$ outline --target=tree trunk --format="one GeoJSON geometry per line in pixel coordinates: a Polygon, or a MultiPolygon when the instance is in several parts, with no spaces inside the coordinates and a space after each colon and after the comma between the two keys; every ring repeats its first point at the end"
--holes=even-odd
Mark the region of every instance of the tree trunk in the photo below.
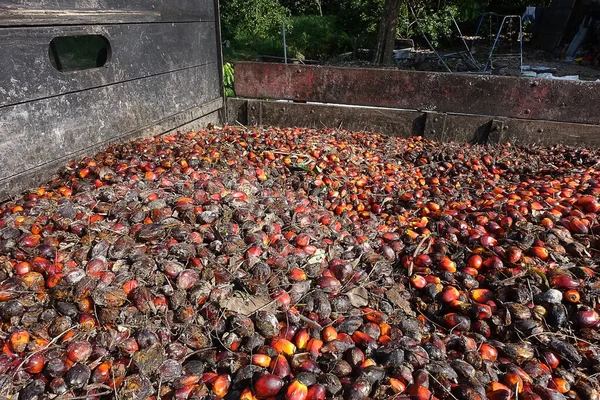
{"type": "Polygon", "coordinates": [[[385,0],[383,12],[379,29],[375,54],[374,63],[379,64],[391,64],[395,42],[396,34],[396,30],[398,22],[400,7],[402,0],[385,0]]]}

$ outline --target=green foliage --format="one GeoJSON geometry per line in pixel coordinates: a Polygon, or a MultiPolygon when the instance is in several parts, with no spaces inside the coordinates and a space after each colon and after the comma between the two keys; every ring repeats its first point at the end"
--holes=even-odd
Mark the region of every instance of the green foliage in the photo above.
{"type": "Polygon", "coordinates": [[[225,93],[224,93],[226,97],[235,97],[234,88],[234,69],[231,63],[225,63],[223,66],[223,76],[225,93]]]}
{"type": "Polygon", "coordinates": [[[241,42],[271,39],[281,31],[281,22],[289,17],[289,11],[276,0],[226,0],[221,2],[221,14],[224,38],[241,42]]]}
{"type": "Polygon", "coordinates": [[[292,57],[317,60],[326,59],[332,56],[346,51],[351,49],[349,36],[341,29],[335,16],[327,16],[309,15],[307,16],[293,17],[291,20],[291,27],[287,36],[288,52],[292,57]]]}
{"type": "Polygon", "coordinates": [[[439,45],[441,39],[451,37],[456,34],[452,18],[457,18],[459,13],[457,6],[442,5],[438,10],[432,9],[434,1],[423,1],[417,4],[414,10],[419,22],[417,24],[411,10],[407,6],[404,2],[400,14],[400,20],[398,26],[398,32],[400,37],[419,37],[424,33],[432,43],[435,46],[439,45]]]}
{"type": "MultiPolygon", "coordinates": [[[[220,0],[221,8],[223,39],[231,41],[232,47],[225,50],[226,59],[251,59],[258,54],[283,56],[283,47],[281,33],[282,21],[285,21],[288,41],[288,53],[290,57],[313,59],[327,59],[351,50],[355,52],[359,49],[374,49],[385,0],[220,0]]],[[[402,3],[397,31],[398,38],[413,38],[420,40],[422,30],[437,47],[446,40],[453,40],[457,34],[452,20],[453,16],[459,23],[470,22],[474,25],[481,12],[486,11],[517,13],[522,11],[526,5],[546,5],[552,0],[407,0],[402,3]],[[413,6],[419,21],[418,26],[408,4],[413,6]]],[[[469,28],[463,33],[468,34],[469,28]]]]}
{"type": "Polygon", "coordinates": [[[307,15],[320,15],[320,6],[321,0],[280,0],[280,3],[290,11],[292,15],[298,16],[307,15]]]}
{"type": "Polygon", "coordinates": [[[375,46],[378,29],[383,10],[384,0],[346,0],[338,3],[337,7],[333,6],[328,11],[338,15],[340,25],[351,41],[353,50],[356,51],[361,48],[372,48],[375,46]]]}
{"type": "Polygon", "coordinates": [[[478,0],[456,0],[452,2],[452,5],[456,7],[458,11],[456,19],[459,21],[476,21],[481,13],[481,7],[478,0]]]}

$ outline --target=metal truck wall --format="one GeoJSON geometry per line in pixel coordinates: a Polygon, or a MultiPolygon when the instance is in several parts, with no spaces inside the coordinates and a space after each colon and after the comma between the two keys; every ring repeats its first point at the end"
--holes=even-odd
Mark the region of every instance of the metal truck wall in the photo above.
{"type": "Polygon", "coordinates": [[[600,83],[496,76],[485,76],[368,68],[348,68],[243,62],[235,64],[235,93],[242,98],[228,100],[228,122],[253,125],[276,126],[329,127],[372,131],[404,137],[416,135],[435,140],[480,143],[510,142],[519,145],[551,145],[555,144],[600,147],[600,115],[597,111],[600,100],[600,83]],[[293,101],[289,102],[269,101],[263,99],[293,101]],[[353,105],[349,109],[339,105],[353,105]]]}
{"type": "MultiPolygon", "coordinates": [[[[60,165],[83,155],[90,155],[111,143],[135,137],[160,134],[174,130],[199,128],[218,121],[223,102],[221,79],[218,7],[215,0],[99,0],[89,1],[67,0],[0,0],[0,200],[5,199],[49,178],[60,165]],[[90,35],[105,48],[98,50],[97,64],[88,69],[68,67],[70,54],[58,54],[57,44],[70,43],[69,51],[74,52],[81,39],[90,35]]],[[[82,54],[91,52],[87,49],[81,49],[82,54]]]]}

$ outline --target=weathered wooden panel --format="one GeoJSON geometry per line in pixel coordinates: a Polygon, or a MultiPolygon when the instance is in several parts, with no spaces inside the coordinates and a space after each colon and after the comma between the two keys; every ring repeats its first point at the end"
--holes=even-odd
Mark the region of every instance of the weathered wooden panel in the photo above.
{"type": "Polygon", "coordinates": [[[54,25],[89,24],[107,24],[157,22],[172,22],[215,21],[214,1],[207,0],[87,0],[83,1],[77,0],[0,0],[0,26],[31,26],[54,25]]]}
{"type": "MultiPolygon", "coordinates": [[[[28,170],[55,163],[57,159],[66,157],[101,144],[159,124],[164,119],[196,109],[200,105],[220,98],[220,87],[218,77],[219,66],[215,63],[146,78],[21,104],[0,109],[0,155],[4,155],[0,175],[0,198],[12,189],[10,177],[28,170]]],[[[201,115],[184,114],[175,127],[201,117],[201,115]]],[[[216,108],[205,111],[214,112],[222,102],[213,103],[216,108]]]]}
{"type": "Polygon", "coordinates": [[[103,150],[113,144],[126,141],[140,137],[150,137],[176,131],[187,132],[187,131],[204,129],[210,124],[214,125],[220,123],[220,118],[219,111],[210,112],[213,108],[222,106],[222,99],[218,99],[184,113],[169,117],[151,126],[141,128],[140,130],[128,133],[118,137],[70,154],[66,156],[59,156],[49,163],[24,172],[19,173],[6,180],[0,180],[0,199],[6,199],[11,195],[20,193],[32,187],[34,184],[47,181],[55,175],[59,167],[71,161],[76,160],[84,156],[93,154],[103,150]],[[202,115],[204,116],[191,120],[187,119],[192,115],[202,115]],[[182,121],[190,121],[181,125],[182,121]]]}
{"type": "Polygon", "coordinates": [[[546,121],[509,118],[497,118],[489,116],[425,112],[357,107],[348,107],[319,104],[309,104],[241,99],[228,99],[228,123],[232,125],[237,124],[250,125],[322,128],[342,128],[350,130],[369,131],[388,135],[405,137],[416,135],[438,141],[453,141],[469,143],[504,143],[508,142],[518,145],[545,145],[560,144],[578,146],[600,147],[600,126],[546,121]]]}
{"type": "Polygon", "coordinates": [[[116,83],[125,81],[216,62],[218,58],[216,31],[214,21],[200,23],[112,25],[60,27],[15,28],[0,29],[0,93],[0,107],[8,105],[116,83]],[[104,67],[72,72],[60,72],[53,67],[49,58],[49,45],[52,39],[58,36],[76,36],[85,34],[102,35],[109,40],[111,48],[111,57],[104,67]]]}
{"type": "Polygon", "coordinates": [[[406,71],[383,69],[365,69],[291,65],[262,63],[238,63],[234,66],[236,71],[235,90],[236,94],[243,97],[298,100],[331,103],[360,105],[456,113],[503,116],[504,117],[595,124],[600,124],[600,115],[595,108],[600,102],[600,83],[535,79],[525,79],[513,77],[484,76],[406,71]]]}

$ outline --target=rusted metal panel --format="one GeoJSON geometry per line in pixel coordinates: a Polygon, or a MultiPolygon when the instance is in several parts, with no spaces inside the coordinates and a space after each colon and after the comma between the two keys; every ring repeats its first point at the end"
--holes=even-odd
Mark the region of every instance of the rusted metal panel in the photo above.
{"type": "Polygon", "coordinates": [[[546,121],[459,114],[449,114],[400,110],[379,109],[362,107],[347,107],[318,104],[310,104],[241,99],[228,99],[228,124],[298,127],[319,128],[340,128],[352,130],[367,131],[403,137],[415,135],[438,141],[455,141],[475,144],[512,143],[516,145],[543,145],[560,144],[578,146],[600,147],[600,126],[546,121]]]}
{"type": "Polygon", "coordinates": [[[235,64],[236,75],[235,90],[237,95],[243,97],[295,100],[383,107],[451,113],[486,115],[502,117],[593,124],[600,124],[600,114],[595,109],[600,102],[600,83],[520,78],[406,71],[383,69],[369,69],[254,63],[244,63],[235,64]]]}
{"type": "Polygon", "coordinates": [[[233,103],[229,102],[231,124],[239,123],[253,125],[319,128],[329,127],[357,131],[365,131],[376,132],[394,136],[408,137],[422,131],[422,113],[417,112],[356,107],[344,107],[329,105],[308,104],[284,102],[268,102],[257,100],[247,100],[247,104],[240,104],[239,100],[233,103]],[[240,115],[243,119],[243,110],[247,112],[245,120],[240,120],[240,115]]]}

